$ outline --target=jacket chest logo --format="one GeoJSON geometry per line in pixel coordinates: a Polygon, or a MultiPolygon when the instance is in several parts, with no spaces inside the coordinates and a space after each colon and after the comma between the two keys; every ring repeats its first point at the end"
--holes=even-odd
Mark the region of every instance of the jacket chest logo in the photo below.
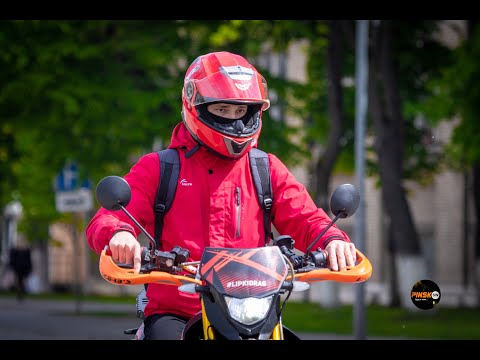
{"type": "Polygon", "coordinates": [[[186,179],[182,179],[180,182],[181,185],[184,186],[193,186],[193,184],[192,183],[187,181],[186,179]]]}

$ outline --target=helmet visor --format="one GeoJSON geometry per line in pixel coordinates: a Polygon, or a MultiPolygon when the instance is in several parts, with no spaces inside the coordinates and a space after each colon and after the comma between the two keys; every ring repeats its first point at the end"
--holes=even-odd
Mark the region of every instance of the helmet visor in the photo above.
{"type": "Polygon", "coordinates": [[[203,104],[196,107],[198,114],[198,119],[211,128],[222,134],[236,138],[242,138],[249,137],[256,133],[260,129],[261,123],[260,109],[262,105],[257,103],[249,105],[246,113],[243,117],[235,119],[228,119],[213,114],[208,111],[208,104],[203,104]]]}
{"type": "Polygon", "coordinates": [[[201,80],[189,80],[185,85],[187,97],[190,97],[191,105],[195,106],[206,103],[226,101],[232,103],[257,103],[262,104],[262,110],[268,109],[270,105],[268,98],[268,90],[266,80],[259,74],[250,68],[239,66],[226,66],[220,68],[220,72],[215,73],[201,80]]]}

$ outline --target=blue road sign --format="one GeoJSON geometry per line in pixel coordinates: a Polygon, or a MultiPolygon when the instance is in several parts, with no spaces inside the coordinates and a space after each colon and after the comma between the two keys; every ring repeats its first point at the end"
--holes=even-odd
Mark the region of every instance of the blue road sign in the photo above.
{"type": "Polygon", "coordinates": [[[78,180],[79,175],[77,165],[74,163],[70,163],[64,167],[56,177],[55,182],[56,191],[71,191],[77,188],[78,180]]]}
{"type": "Polygon", "coordinates": [[[93,188],[93,182],[89,179],[86,179],[82,180],[80,187],[82,188],[91,189],[93,188]]]}

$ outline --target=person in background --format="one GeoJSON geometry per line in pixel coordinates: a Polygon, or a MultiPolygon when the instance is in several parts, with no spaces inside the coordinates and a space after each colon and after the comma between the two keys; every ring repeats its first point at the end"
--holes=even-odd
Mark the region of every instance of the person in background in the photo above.
{"type": "Polygon", "coordinates": [[[18,301],[22,301],[27,293],[26,285],[26,281],[28,277],[32,271],[31,250],[26,241],[22,236],[18,236],[16,246],[12,247],[9,252],[9,265],[14,273],[15,277],[15,281],[14,285],[18,301]]]}

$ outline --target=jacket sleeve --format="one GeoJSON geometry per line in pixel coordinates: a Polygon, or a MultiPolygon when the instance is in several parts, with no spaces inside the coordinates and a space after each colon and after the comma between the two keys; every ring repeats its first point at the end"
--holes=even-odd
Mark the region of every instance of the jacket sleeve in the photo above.
{"type": "MultiPolygon", "coordinates": [[[[281,161],[274,154],[269,154],[273,194],[272,221],[274,226],[281,235],[290,235],[295,241],[296,248],[304,252],[330,222],[332,220],[323,209],[317,207],[304,185],[300,183],[281,161]]],[[[348,235],[340,229],[334,223],[317,242],[315,246],[324,249],[331,240],[339,239],[350,242],[348,235]]]]}
{"type": "MultiPolygon", "coordinates": [[[[154,219],[153,204],[159,179],[159,164],[158,155],[154,152],[141,157],[137,162],[123,178],[129,183],[132,192],[131,199],[126,209],[145,229],[151,233],[153,226],[154,219]]],[[[140,234],[140,229],[128,217],[122,210],[112,211],[100,208],[89,222],[86,229],[86,235],[88,243],[91,249],[97,253],[101,252],[109,242],[112,236],[119,231],[129,231],[136,237],[140,234]]]]}

